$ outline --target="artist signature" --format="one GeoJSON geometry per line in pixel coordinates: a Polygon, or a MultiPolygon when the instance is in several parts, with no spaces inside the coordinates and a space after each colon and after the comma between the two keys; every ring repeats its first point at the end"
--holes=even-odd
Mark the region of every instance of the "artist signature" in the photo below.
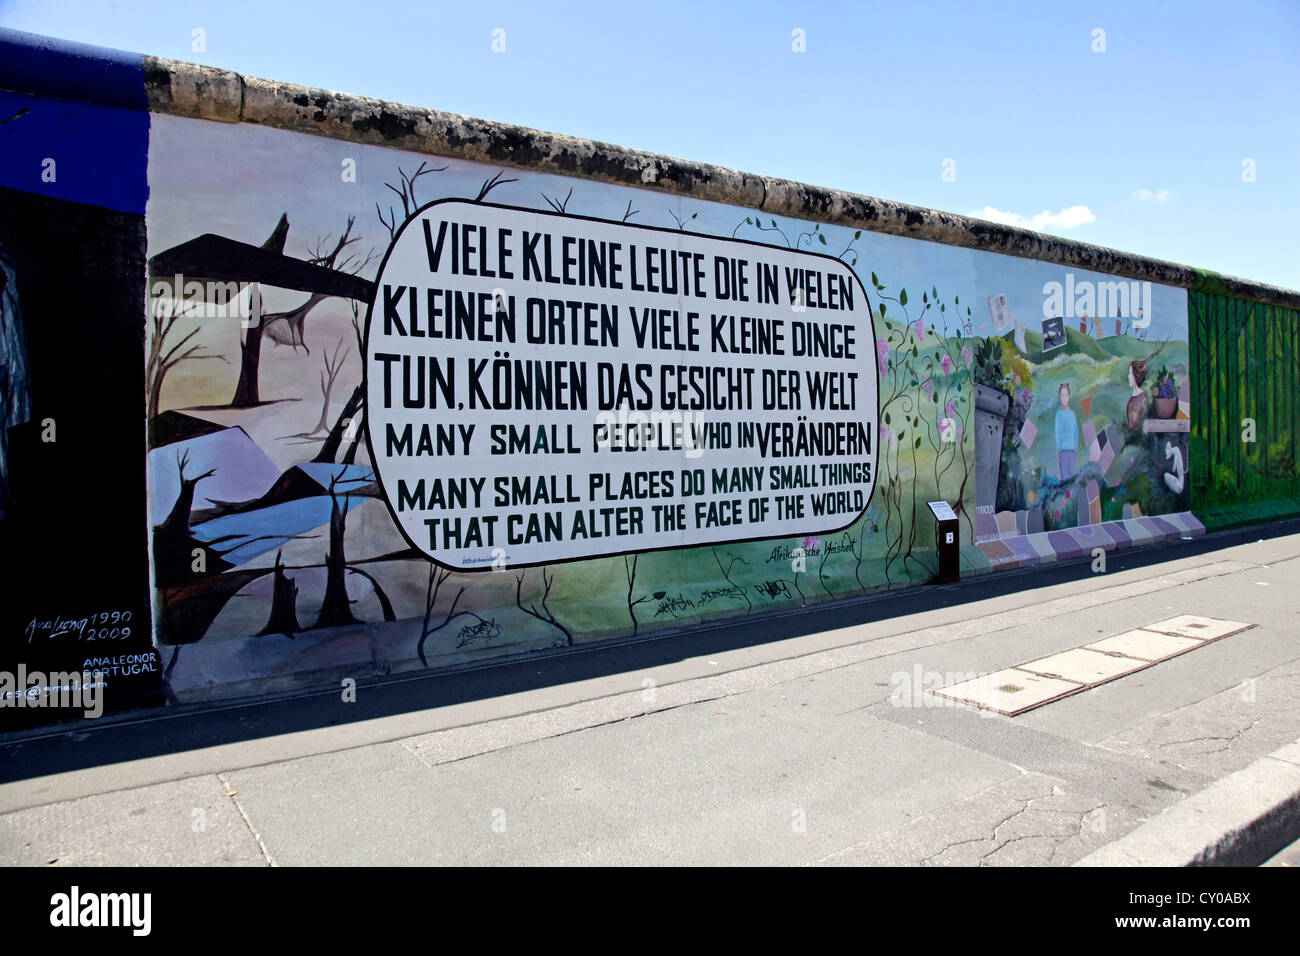
{"type": "Polygon", "coordinates": [[[477,623],[464,625],[459,631],[457,647],[463,647],[475,641],[489,642],[501,634],[501,628],[492,620],[481,620],[477,623]]]}
{"type": "Polygon", "coordinates": [[[698,601],[698,606],[702,606],[715,600],[721,598],[728,597],[740,600],[745,600],[744,592],[739,586],[733,585],[728,587],[712,589],[707,589],[701,592],[698,601]]]}
{"type": "Polygon", "coordinates": [[[779,596],[783,596],[788,598],[793,596],[788,582],[784,580],[771,580],[759,584],[755,584],[754,587],[759,594],[774,600],[779,596]]]}
{"type": "Polygon", "coordinates": [[[691,600],[683,595],[666,596],[659,602],[655,614],[655,618],[666,614],[676,617],[678,613],[694,609],[695,605],[691,600]]]}
{"type": "Polygon", "coordinates": [[[132,630],[127,626],[133,617],[130,610],[97,612],[83,618],[65,618],[58,616],[47,619],[33,618],[25,630],[29,646],[38,635],[51,639],[71,634],[85,640],[129,638],[132,630]]]}

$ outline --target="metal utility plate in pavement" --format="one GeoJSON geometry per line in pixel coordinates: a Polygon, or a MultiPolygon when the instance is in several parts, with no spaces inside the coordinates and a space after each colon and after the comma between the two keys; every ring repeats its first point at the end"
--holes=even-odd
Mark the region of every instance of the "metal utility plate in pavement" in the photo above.
{"type": "Polygon", "coordinates": [[[1189,615],[1181,615],[1164,621],[1142,626],[1142,630],[1154,631],[1175,636],[1189,637],[1204,641],[1216,640],[1255,626],[1251,624],[1189,615]]]}
{"type": "Polygon", "coordinates": [[[1175,617],[984,676],[930,691],[934,695],[1008,716],[1013,716],[1122,677],[1229,635],[1255,627],[1251,624],[1189,615],[1175,617]]]}
{"type": "Polygon", "coordinates": [[[1086,645],[1086,649],[1154,662],[1165,660],[1200,646],[1205,642],[1192,638],[1175,636],[1142,629],[1136,629],[1086,645]]]}
{"type": "Polygon", "coordinates": [[[1012,716],[1061,698],[1084,689],[1084,684],[1045,676],[1010,667],[986,676],[962,682],[930,692],[937,695],[985,709],[1012,716]]]}
{"type": "Polygon", "coordinates": [[[1076,648],[1023,664],[1018,668],[1049,677],[1054,677],[1091,686],[1109,681],[1152,665],[1152,661],[1110,654],[1084,648],[1076,648]]]}

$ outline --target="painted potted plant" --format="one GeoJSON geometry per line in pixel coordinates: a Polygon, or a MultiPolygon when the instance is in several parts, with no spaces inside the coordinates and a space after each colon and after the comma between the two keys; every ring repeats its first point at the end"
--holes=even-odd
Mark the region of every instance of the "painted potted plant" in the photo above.
{"type": "Polygon", "coordinates": [[[1171,419],[1176,416],[1178,408],[1178,399],[1177,384],[1173,376],[1163,365],[1159,371],[1156,382],[1153,404],[1156,417],[1160,419],[1171,419]]]}

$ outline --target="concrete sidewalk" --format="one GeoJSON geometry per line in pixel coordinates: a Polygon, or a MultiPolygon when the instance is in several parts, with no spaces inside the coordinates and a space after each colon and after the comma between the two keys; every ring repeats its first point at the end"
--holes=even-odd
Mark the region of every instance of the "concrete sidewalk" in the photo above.
{"type": "MultiPolygon", "coordinates": [[[[1294,597],[1300,578],[1300,535],[1289,535],[1171,560],[1155,566],[1093,575],[1084,563],[1074,581],[482,699],[277,734],[232,734],[214,744],[126,759],[81,754],[79,769],[46,772],[40,748],[100,748],[113,734],[166,737],[185,723],[210,719],[197,710],[0,742],[0,759],[39,774],[0,785],[0,861],[9,864],[676,864],[906,864],[1070,865],[1124,840],[1121,848],[1089,861],[1170,863],[1210,848],[1168,845],[1145,861],[1142,841],[1199,794],[1198,807],[1231,806],[1233,785],[1257,786],[1262,760],[1291,767],[1274,753],[1300,738],[1300,617],[1294,597]],[[1254,627],[1012,719],[948,704],[922,690],[973,673],[989,673],[1183,614],[1248,622],[1254,627]]],[[[1243,820],[1210,810],[1209,828],[1240,829],[1243,820]]],[[[1271,855],[1300,835],[1284,829],[1272,835],[1271,855]]],[[[253,719],[237,706],[226,710],[227,725],[253,719]]],[[[361,696],[398,693],[399,688],[361,688],[361,696]]],[[[701,638],[678,636],[679,650],[701,638]]]]}

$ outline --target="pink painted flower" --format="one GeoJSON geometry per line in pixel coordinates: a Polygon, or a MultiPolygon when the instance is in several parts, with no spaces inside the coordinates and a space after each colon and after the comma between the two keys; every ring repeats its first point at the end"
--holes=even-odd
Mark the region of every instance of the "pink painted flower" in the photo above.
{"type": "Polygon", "coordinates": [[[946,375],[951,372],[952,362],[949,356],[946,353],[941,360],[941,367],[944,374],[946,375]]]}
{"type": "Polygon", "coordinates": [[[961,351],[962,361],[969,369],[972,361],[972,353],[969,347],[963,346],[961,351]]]}
{"type": "Polygon", "coordinates": [[[934,386],[930,377],[928,377],[921,382],[921,386],[928,396],[932,394],[934,386]]]}
{"type": "Polygon", "coordinates": [[[949,401],[945,407],[946,414],[950,419],[955,417],[955,401],[949,401]]]}
{"type": "Polygon", "coordinates": [[[1061,514],[1061,513],[1060,509],[1055,509],[1054,512],[1054,517],[1058,519],[1060,518],[1061,514]]]}
{"type": "Polygon", "coordinates": [[[887,427],[881,430],[881,440],[892,445],[895,441],[896,438],[895,433],[892,428],[887,427]]]}
{"type": "Polygon", "coordinates": [[[914,330],[918,340],[924,340],[924,326],[922,320],[919,319],[914,322],[914,330]]]}
{"type": "Polygon", "coordinates": [[[1071,494],[1070,490],[1067,489],[1065,492],[1065,496],[1066,500],[1071,498],[1071,494]]]}
{"type": "Polygon", "coordinates": [[[816,551],[819,547],[819,538],[815,536],[806,536],[803,541],[803,548],[807,551],[816,551]]]}
{"type": "Polygon", "coordinates": [[[956,434],[958,443],[962,442],[962,437],[964,432],[964,428],[963,424],[959,422],[956,426],[956,434]]]}
{"type": "Polygon", "coordinates": [[[882,373],[886,371],[888,359],[889,346],[886,340],[880,339],[877,343],[877,348],[878,360],[880,365],[880,369],[882,373]]]}

